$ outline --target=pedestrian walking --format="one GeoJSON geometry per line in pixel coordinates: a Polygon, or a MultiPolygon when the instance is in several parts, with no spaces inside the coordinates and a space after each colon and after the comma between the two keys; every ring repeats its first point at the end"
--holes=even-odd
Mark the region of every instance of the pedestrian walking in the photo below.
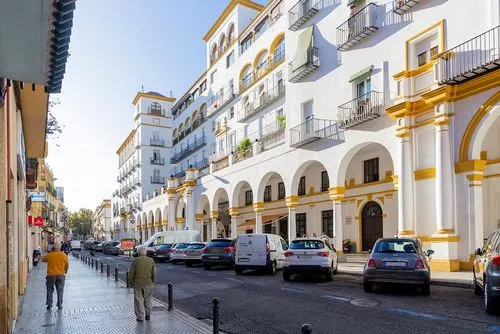
{"type": "Polygon", "coordinates": [[[134,308],[136,316],[136,320],[143,323],[144,319],[149,321],[152,311],[152,302],[151,300],[153,288],[153,284],[156,279],[156,270],[154,260],[146,256],[147,254],[147,250],[144,246],[138,249],[138,257],[134,259],[129,271],[129,282],[134,289],[134,308]]]}
{"type": "Polygon", "coordinates": [[[58,309],[63,309],[63,296],[65,280],[65,275],[67,274],[69,266],[68,257],[65,253],[61,251],[61,245],[59,242],[55,242],[50,253],[43,257],[42,261],[47,263],[47,268],[46,285],[47,293],[46,300],[47,310],[51,310],[53,301],[54,285],[57,291],[57,303],[58,309]]]}

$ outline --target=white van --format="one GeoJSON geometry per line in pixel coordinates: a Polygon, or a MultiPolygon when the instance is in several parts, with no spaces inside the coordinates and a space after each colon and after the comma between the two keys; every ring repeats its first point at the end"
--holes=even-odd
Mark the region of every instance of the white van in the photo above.
{"type": "Polygon", "coordinates": [[[71,250],[81,250],[81,241],[79,240],[72,240],[71,243],[71,250]]]}
{"type": "Polygon", "coordinates": [[[170,231],[158,232],[153,235],[145,242],[141,245],[137,245],[134,251],[134,256],[137,256],[137,249],[140,247],[145,247],[149,249],[153,249],[157,246],[161,244],[167,243],[192,242],[201,242],[199,230],[180,230],[178,231],[170,231]]]}
{"type": "Polygon", "coordinates": [[[240,234],[237,239],[236,244],[234,269],[237,274],[241,274],[245,269],[264,269],[270,274],[275,274],[276,270],[283,268],[284,254],[288,247],[286,241],[280,236],[272,234],[240,234]]]}

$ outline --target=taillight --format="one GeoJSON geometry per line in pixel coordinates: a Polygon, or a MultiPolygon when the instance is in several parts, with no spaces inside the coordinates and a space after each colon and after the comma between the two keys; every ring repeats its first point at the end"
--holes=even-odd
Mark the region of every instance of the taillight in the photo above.
{"type": "Polygon", "coordinates": [[[416,262],[415,269],[423,269],[425,268],[423,260],[424,259],[418,258],[416,262]]]}
{"type": "Polygon", "coordinates": [[[202,253],[206,253],[207,251],[207,247],[205,247],[202,249],[202,253]]]}
{"type": "Polygon", "coordinates": [[[329,253],[325,251],[321,251],[323,252],[318,252],[317,255],[323,257],[328,257],[329,255],[329,253]]]}
{"type": "Polygon", "coordinates": [[[266,245],[266,251],[268,255],[270,252],[270,245],[268,242],[266,245]]]}
{"type": "Polygon", "coordinates": [[[294,253],[290,251],[286,251],[284,254],[285,257],[289,257],[293,255],[294,255],[294,253]]]}
{"type": "Polygon", "coordinates": [[[500,267],[500,255],[496,255],[498,256],[494,256],[492,259],[492,264],[495,265],[499,265],[500,267]]]}
{"type": "Polygon", "coordinates": [[[232,253],[234,250],[234,248],[229,246],[225,247],[224,248],[224,252],[228,253],[232,253]]]}
{"type": "Polygon", "coordinates": [[[376,263],[375,259],[371,258],[368,261],[367,266],[370,267],[376,267],[376,263]]]}

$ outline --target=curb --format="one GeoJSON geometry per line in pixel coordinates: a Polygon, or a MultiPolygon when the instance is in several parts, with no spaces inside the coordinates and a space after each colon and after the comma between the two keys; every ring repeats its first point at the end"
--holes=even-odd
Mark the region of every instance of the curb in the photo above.
{"type": "MultiPolygon", "coordinates": [[[[473,285],[472,281],[468,282],[460,281],[454,281],[442,279],[432,279],[431,277],[431,283],[432,285],[441,286],[454,287],[468,289],[472,289],[473,285]]],[[[358,277],[362,277],[364,275],[360,272],[344,271],[340,269],[339,268],[338,273],[339,274],[340,274],[358,277]]]]}

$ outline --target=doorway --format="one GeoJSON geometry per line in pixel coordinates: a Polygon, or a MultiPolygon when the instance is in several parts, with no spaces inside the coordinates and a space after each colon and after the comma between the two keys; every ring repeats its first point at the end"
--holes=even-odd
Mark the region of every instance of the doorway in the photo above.
{"type": "Polygon", "coordinates": [[[372,201],[367,203],[364,207],[362,211],[362,224],[361,228],[362,230],[361,234],[362,251],[370,251],[374,245],[377,239],[383,237],[383,214],[382,209],[378,203],[372,201]]]}

